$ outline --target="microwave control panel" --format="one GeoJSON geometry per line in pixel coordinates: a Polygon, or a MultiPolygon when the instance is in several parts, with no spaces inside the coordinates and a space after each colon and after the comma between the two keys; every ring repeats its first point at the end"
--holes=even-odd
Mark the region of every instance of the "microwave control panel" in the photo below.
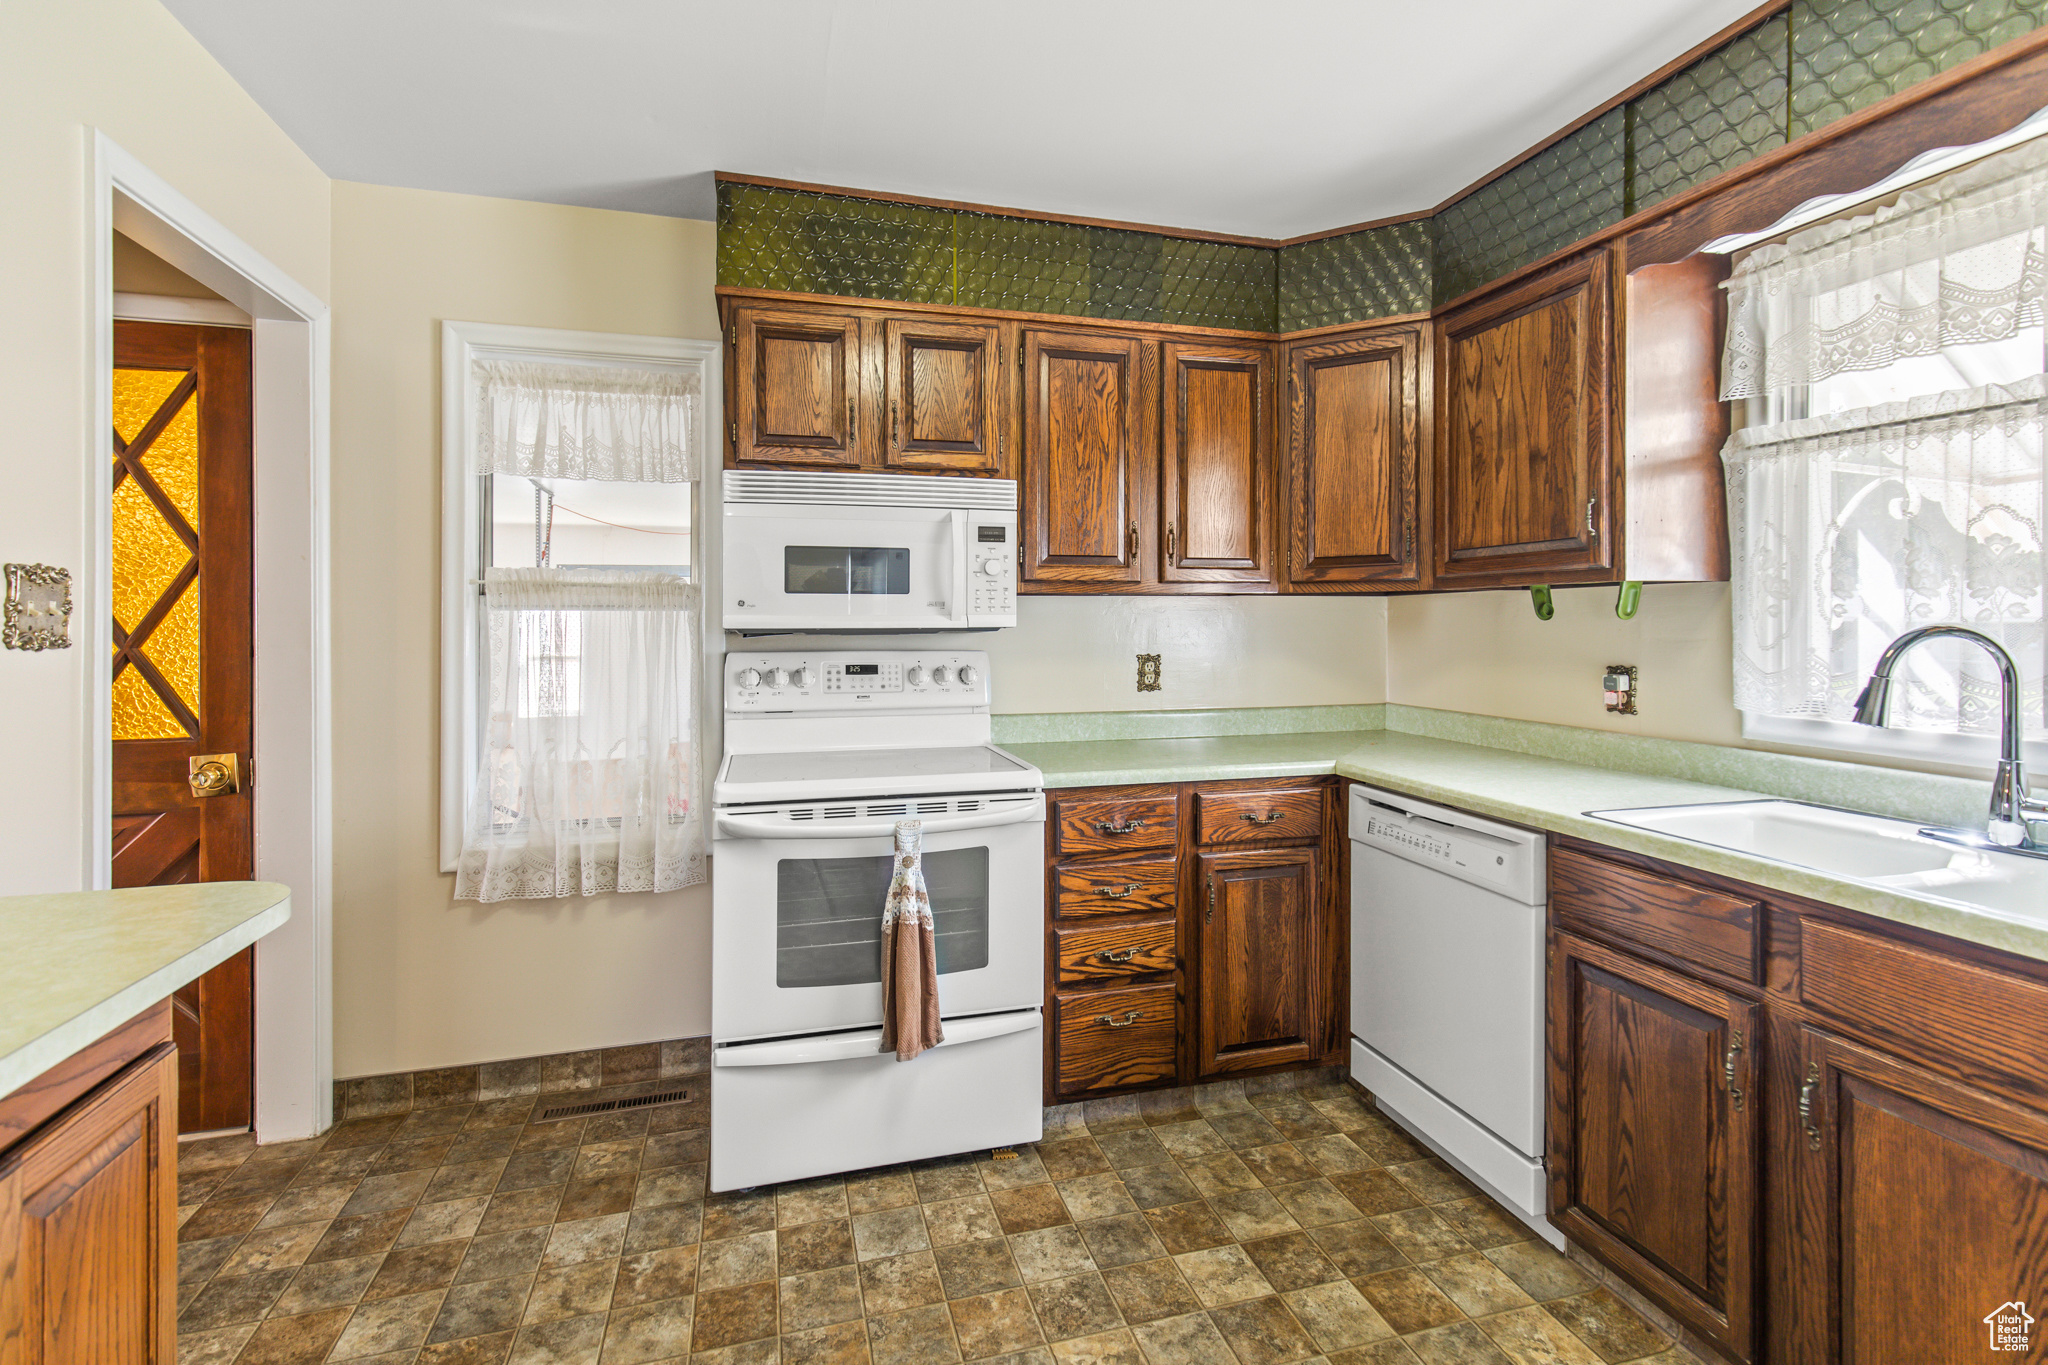
{"type": "Polygon", "coordinates": [[[984,651],[883,651],[856,653],[729,653],[725,662],[725,708],[731,713],[952,710],[989,705],[988,661],[984,651]]]}
{"type": "Polygon", "coordinates": [[[1016,625],[1016,590],[1019,553],[1017,516],[1013,513],[969,512],[967,536],[967,608],[970,627],[1000,627],[1016,625]]]}

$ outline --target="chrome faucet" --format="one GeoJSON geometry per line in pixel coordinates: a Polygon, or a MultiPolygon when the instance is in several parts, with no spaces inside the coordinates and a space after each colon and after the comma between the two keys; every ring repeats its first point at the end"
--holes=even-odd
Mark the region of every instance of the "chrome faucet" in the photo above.
{"type": "Polygon", "coordinates": [[[2000,755],[1992,784],[1986,832],[1992,843],[2002,847],[2037,852],[2043,849],[2031,836],[2030,821],[2048,820],[2048,804],[2031,798],[2021,757],[2023,732],[2019,706],[2020,686],[2017,668],[2008,652],[1995,640],[1975,630],[1955,625],[1934,625],[1908,631],[1891,642],[1882,653],[1857,701],[1853,718],[1857,723],[1882,727],[1886,722],[1895,665],[1908,650],[1927,639],[1947,637],[1966,639],[1983,647],[1994,659],[2000,678],[2000,755]]]}

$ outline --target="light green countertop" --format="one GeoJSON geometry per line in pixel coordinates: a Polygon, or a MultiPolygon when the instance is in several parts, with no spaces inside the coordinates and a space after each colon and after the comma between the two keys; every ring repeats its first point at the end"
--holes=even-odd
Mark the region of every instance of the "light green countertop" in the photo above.
{"type": "Polygon", "coordinates": [[[1981,821],[1986,784],[1745,750],[1726,749],[1388,707],[1384,729],[1010,743],[1005,747],[1044,770],[1047,788],[1331,773],[1477,814],[1576,837],[2048,961],[2048,906],[2039,922],[2023,921],[1849,881],[1827,873],[1587,817],[1594,810],[1777,797],[1876,810],[1903,817],[1958,824],[1981,821]],[[1733,777],[1756,786],[1722,785],[1714,777],[1733,777]]]}
{"type": "Polygon", "coordinates": [[[283,924],[290,916],[289,889],[273,882],[227,882],[0,898],[0,1096],[7,1095],[283,924]]]}

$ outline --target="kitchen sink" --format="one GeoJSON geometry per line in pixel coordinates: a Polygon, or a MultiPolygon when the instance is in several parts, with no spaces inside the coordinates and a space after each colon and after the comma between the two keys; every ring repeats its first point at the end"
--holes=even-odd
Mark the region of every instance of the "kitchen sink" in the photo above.
{"type": "Polygon", "coordinates": [[[1973,843],[1969,831],[1932,831],[1922,823],[1786,800],[1758,800],[1585,812],[1595,818],[1830,873],[1859,883],[1961,905],[2009,919],[2048,924],[2048,860],[1973,843]]]}

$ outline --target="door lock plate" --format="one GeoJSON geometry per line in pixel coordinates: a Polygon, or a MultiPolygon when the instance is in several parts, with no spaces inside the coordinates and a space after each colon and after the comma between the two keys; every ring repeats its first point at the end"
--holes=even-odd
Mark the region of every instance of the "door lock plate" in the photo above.
{"type": "Polygon", "coordinates": [[[206,798],[241,792],[241,779],[237,753],[192,756],[188,761],[188,781],[193,797],[206,798]]]}

